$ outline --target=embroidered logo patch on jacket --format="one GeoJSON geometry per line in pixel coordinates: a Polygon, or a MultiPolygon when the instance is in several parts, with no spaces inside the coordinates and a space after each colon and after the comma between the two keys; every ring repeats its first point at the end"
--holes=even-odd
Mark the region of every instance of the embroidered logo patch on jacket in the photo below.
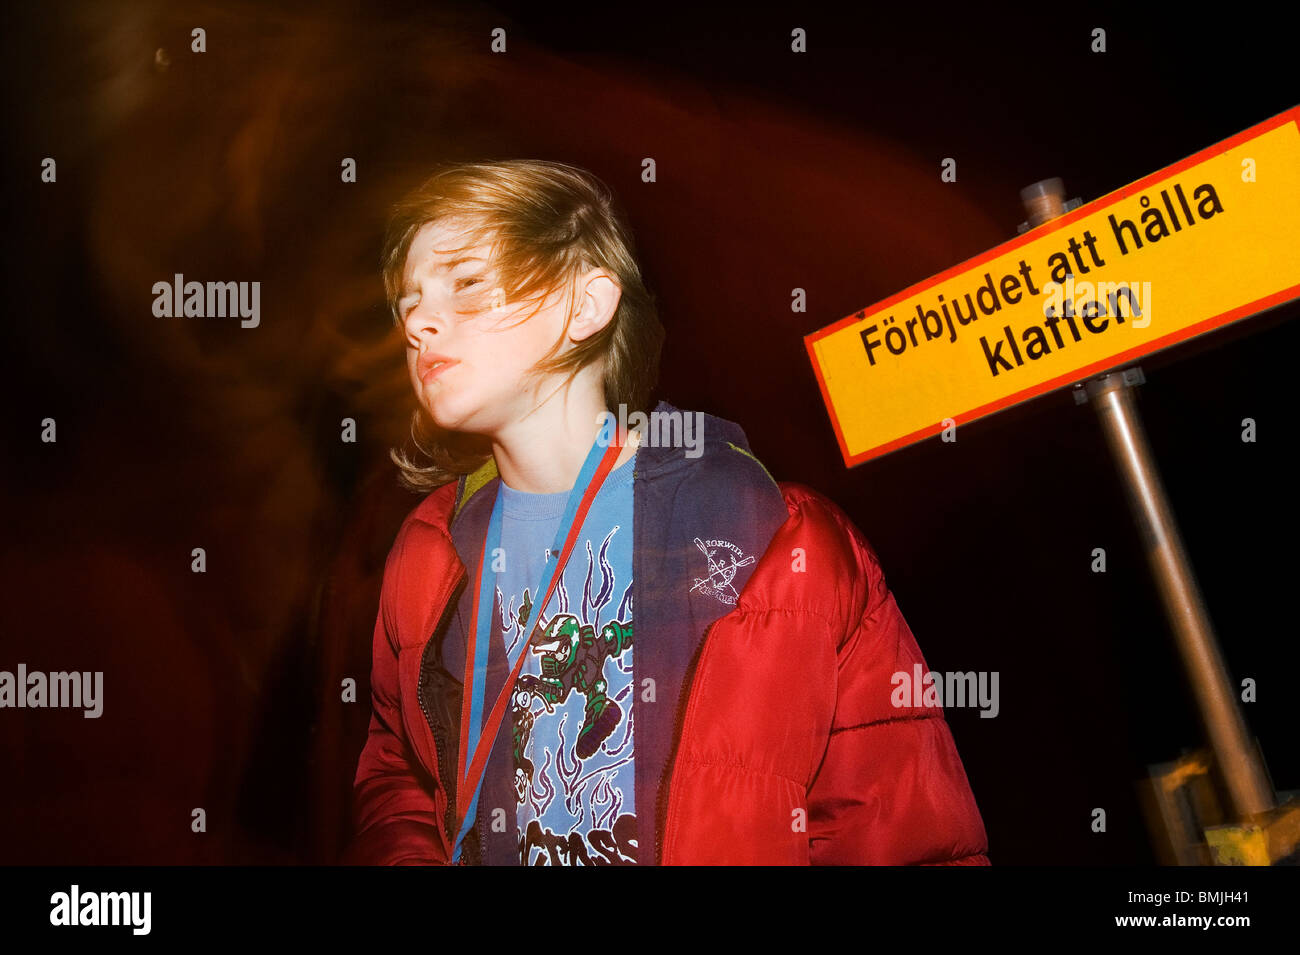
{"type": "Polygon", "coordinates": [[[733,583],[738,569],[754,562],[754,555],[746,556],[739,547],[728,541],[717,539],[703,541],[697,537],[693,541],[702,553],[706,562],[708,576],[695,578],[691,591],[715,597],[724,604],[735,605],[738,598],[738,593],[733,583]]]}

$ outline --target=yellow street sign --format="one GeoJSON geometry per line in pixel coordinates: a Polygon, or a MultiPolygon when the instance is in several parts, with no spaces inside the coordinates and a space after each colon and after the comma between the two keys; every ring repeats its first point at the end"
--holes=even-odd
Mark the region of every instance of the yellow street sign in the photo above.
{"type": "Polygon", "coordinates": [[[1259,312],[1300,296],[1300,105],[1041,226],[804,338],[846,465],[851,466],[1259,312]]]}

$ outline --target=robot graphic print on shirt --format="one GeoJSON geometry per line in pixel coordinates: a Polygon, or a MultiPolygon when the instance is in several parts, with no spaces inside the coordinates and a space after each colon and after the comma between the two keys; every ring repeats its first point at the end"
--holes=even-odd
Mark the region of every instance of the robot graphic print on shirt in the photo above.
{"type": "MultiPolygon", "coordinates": [[[[632,656],[633,633],[630,580],[615,606],[616,575],[607,555],[618,528],[615,524],[593,554],[591,540],[586,543],[587,567],[571,560],[551,600],[551,613],[534,632],[511,702],[514,785],[517,800],[521,861],[525,864],[626,864],[636,861],[633,795],[632,656]],[[581,595],[573,606],[566,585],[581,580],[581,595]]],[[[507,629],[508,653],[513,657],[533,619],[531,597],[526,589],[507,629]]]]}

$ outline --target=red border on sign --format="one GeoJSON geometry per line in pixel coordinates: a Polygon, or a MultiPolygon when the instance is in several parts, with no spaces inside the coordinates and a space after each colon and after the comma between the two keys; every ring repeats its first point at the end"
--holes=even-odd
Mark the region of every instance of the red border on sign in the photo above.
{"type": "MultiPolygon", "coordinates": [[[[813,347],[818,340],[861,320],[866,312],[885,308],[1065,227],[1080,219],[1104,210],[1155,182],[1222,153],[1246,141],[1292,122],[1300,129],[1300,106],[1296,106],[1108,194],[918,283],[804,337],[805,345],[846,466],[851,467],[943,431],[942,421],[854,455],[850,456],[813,347]]],[[[1110,357],[1070,372],[954,417],[953,421],[958,424],[969,422],[1085,378],[1092,374],[1167,347],[1300,296],[1299,284],[1110,357]]]]}

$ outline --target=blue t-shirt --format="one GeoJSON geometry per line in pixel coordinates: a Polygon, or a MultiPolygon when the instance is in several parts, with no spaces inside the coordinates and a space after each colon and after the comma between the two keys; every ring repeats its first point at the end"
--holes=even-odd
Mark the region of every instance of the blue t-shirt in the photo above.
{"type": "MultiPolygon", "coordinates": [[[[633,476],[635,455],[609,474],[595,498],[542,620],[543,629],[530,648],[509,707],[520,864],[633,864],[637,850],[634,796],[632,628],[633,476]]],[[[507,660],[512,667],[527,637],[520,623],[521,610],[541,596],[527,592],[539,584],[557,534],[569,493],[532,494],[500,484],[504,567],[495,577],[507,660]]],[[[531,631],[537,614],[530,614],[527,629],[531,631]]]]}

